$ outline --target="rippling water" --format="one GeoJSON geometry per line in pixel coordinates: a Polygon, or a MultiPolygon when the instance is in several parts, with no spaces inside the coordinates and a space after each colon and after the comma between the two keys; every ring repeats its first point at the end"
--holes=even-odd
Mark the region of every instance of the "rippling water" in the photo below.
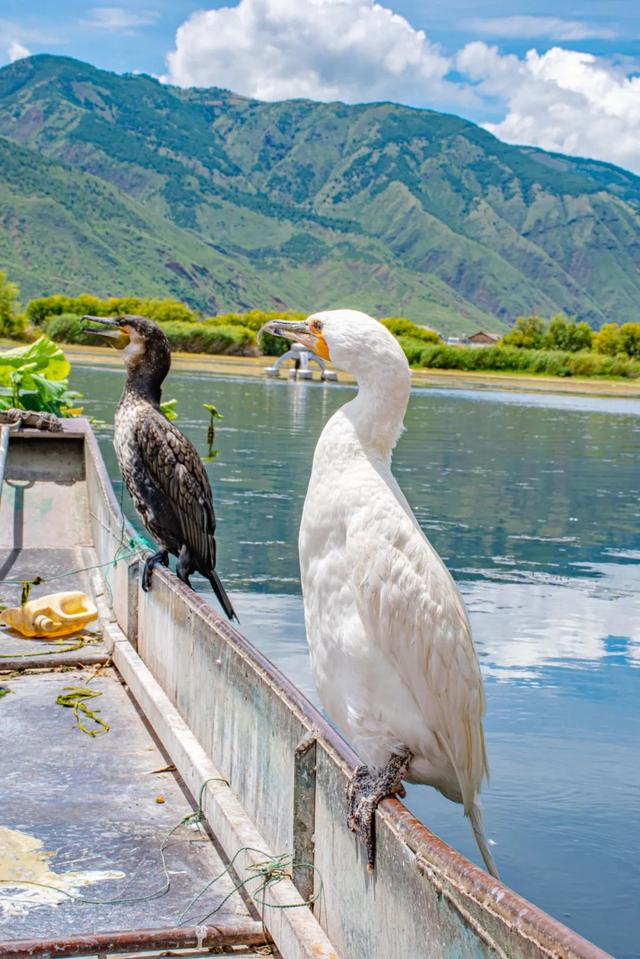
{"type": "MultiPolygon", "coordinates": [[[[640,957],[640,402],[529,395],[415,389],[394,462],[395,472],[422,526],[457,578],[468,606],[487,685],[488,711],[486,725],[492,780],[484,795],[487,825],[502,874],[509,885],[621,959],[640,957]]],[[[219,569],[239,613],[243,631],[317,703],[309,670],[299,587],[296,541],[298,524],[315,441],[327,417],[351,395],[346,387],[237,380],[174,374],[164,394],[178,399],[179,424],[205,453],[207,420],[200,404],[214,401],[226,416],[217,430],[218,459],[209,467],[219,518],[219,569]]],[[[408,804],[433,830],[477,862],[477,851],[461,810],[425,787],[410,787],[408,804]]],[[[110,422],[123,380],[119,371],[77,369],[74,384],[91,398],[86,410],[110,422]]],[[[119,479],[107,429],[100,437],[112,478],[119,479]]]]}

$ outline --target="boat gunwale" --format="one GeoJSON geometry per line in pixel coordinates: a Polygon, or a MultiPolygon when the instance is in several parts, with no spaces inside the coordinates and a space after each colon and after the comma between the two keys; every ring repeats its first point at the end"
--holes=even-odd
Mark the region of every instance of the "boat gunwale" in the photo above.
{"type": "MultiPolygon", "coordinates": [[[[470,900],[473,905],[489,913],[508,930],[514,930],[533,946],[552,959],[613,959],[610,955],[480,868],[433,833],[398,798],[387,798],[377,808],[383,821],[416,856],[417,867],[460,914],[464,921],[474,923],[459,897],[470,900]]],[[[274,664],[201,596],[187,587],[168,569],[156,567],[153,578],[159,577],[178,598],[213,631],[236,650],[281,698],[313,736],[318,744],[341,768],[348,777],[360,763],[356,753],[307,698],[274,664]]],[[[94,432],[85,417],[63,421],[64,434],[84,440],[86,454],[90,456],[113,520],[133,537],[136,530],[123,517],[94,432]]],[[[20,435],[36,439],[47,435],[34,430],[23,430],[20,435]]],[[[476,928],[475,933],[489,942],[486,930],[476,928]]],[[[493,949],[500,949],[491,937],[490,944],[493,949]]],[[[52,440],[62,434],[47,434],[52,440]]]]}

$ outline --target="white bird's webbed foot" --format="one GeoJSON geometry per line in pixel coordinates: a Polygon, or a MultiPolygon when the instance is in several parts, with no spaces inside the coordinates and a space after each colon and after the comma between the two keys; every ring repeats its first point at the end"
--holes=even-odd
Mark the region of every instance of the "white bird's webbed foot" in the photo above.
{"type": "Polygon", "coordinates": [[[356,769],[347,791],[348,811],[347,824],[365,846],[367,850],[368,870],[373,871],[375,860],[375,812],[378,805],[385,798],[397,795],[402,797],[406,794],[401,782],[407,773],[413,754],[406,748],[400,753],[394,753],[382,770],[371,770],[367,765],[361,765],[356,769]]]}

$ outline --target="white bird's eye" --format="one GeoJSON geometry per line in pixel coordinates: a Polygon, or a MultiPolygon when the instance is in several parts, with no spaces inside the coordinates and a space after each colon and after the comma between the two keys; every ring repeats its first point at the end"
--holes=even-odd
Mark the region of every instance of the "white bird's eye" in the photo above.
{"type": "Polygon", "coordinates": [[[318,320],[314,320],[311,325],[311,328],[313,332],[321,332],[323,328],[323,324],[322,321],[318,320]]]}

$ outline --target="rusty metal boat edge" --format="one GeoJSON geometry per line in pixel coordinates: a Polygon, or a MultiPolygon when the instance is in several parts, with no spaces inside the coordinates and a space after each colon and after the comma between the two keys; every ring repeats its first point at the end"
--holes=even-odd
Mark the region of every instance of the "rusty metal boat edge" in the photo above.
{"type": "MultiPolygon", "coordinates": [[[[114,642],[114,659],[159,738],[192,789],[208,769],[217,770],[269,849],[294,856],[293,878],[302,899],[313,899],[312,912],[335,953],[308,941],[308,955],[335,955],[345,959],[386,959],[409,956],[442,959],[497,957],[501,959],[605,959],[608,955],[471,863],[432,833],[396,799],[384,800],[377,815],[378,854],[376,872],[371,877],[357,843],[346,827],[345,798],[347,781],[358,761],[354,753],[296,687],[200,596],[190,591],[169,571],[157,569],[148,595],[139,588],[139,558],[129,556],[116,562],[110,574],[115,629],[123,639],[114,642]],[[172,749],[181,752],[184,771],[172,749]],[[196,754],[202,761],[187,768],[196,754]]],[[[83,444],[90,521],[99,564],[111,561],[133,531],[124,521],[93,432],[85,420],[65,421],[63,435],[83,444]]],[[[239,832],[227,829],[213,808],[218,785],[211,785],[212,813],[208,801],[203,808],[227,857],[236,855],[239,832]]],[[[265,909],[264,920],[272,935],[287,910],[265,909]]],[[[34,442],[55,443],[56,434],[22,433],[34,442]]],[[[287,934],[273,935],[285,959],[287,934]]]]}
{"type": "Polygon", "coordinates": [[[99,933],[91,935],[54,939],[45,944],[42,940],[13,940],[10,945],[11,959],[60,959],[94,954],[102,956],[115,955],[122,953],[155,952],[159,950],[210,949],[220,949],[236,945],[241,934],[243,946],[263,946],[267,941],[261,923],[256,922],[248,933],[245,925],[227,923],[202,929],[185,927],[152,929],[114,933],[99,933]]]}

